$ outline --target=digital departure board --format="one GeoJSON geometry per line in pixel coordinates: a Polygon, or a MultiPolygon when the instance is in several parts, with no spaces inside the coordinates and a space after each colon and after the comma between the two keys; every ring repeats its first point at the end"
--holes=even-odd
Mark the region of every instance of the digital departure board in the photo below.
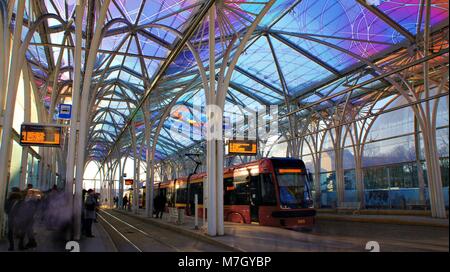
{"type": "Polygon", "coordinates": [[[133,179],[125,179],[125,185],[129,186],[132,185],[133,185],[134,181],[133,179]]]}
{"type": "Polygon", "coordinates": [[[257,145],[256,141],[248,140],[230,140],[228,143],[228,154],[231,155],[256,155],[257,153],[257,145]]]}
{"type": "Polygon", "coordinates": [[[31,124],[21,124],[21,133],[20,144],[23,146],[32,146],[55,147],[60,147],[61,143],[62,133],[62,127],[60,126],[51,125],[31,124]]]}

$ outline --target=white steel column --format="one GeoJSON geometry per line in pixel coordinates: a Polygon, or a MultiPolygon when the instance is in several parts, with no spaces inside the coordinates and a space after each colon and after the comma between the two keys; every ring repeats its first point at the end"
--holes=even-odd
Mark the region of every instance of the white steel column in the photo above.
{"type": "Polygon", "coordinates": [[[12,54],[11,58],[9,74],[7,98],[6,103],[6,109],[3,116],[1,116],[3,120],[2,125],[2,134],[0,152],[0,228],[0,236],[2,236],[3,232],[4,208],[3,210],[7,189],[8,177],[9,169],[8,164],[10,155],[12,128],[14,110],[16,102],[17,88],[16,86],[20,75],[21,68],[19,59],[21,61],[20,52],[21,38],[23,21],[25,4],[25,0],[19,0],[16,16],[16,23],[14,31],[12,54]]]}
{"type": "Polygon", "coordinates": [[[74,61],[74,77],[72,85],[72,114],[70,126],[70,130],[68,144],[68,148],[66,170],[66,184],[65,188],[67,193],[75,196],[70,203],[72,205],[73,213],[73,221],[74,239],[78,241],[81,237],[81,230],[79,225],[81,224],[81,207],[82,203],[81,188],[74,188],[74,177],[75,155],[77,141],[78,119],[80,94],[81,72],[82,36],[82,26],[84,14],[84,0],[77,1],[76,12],[75,40],[74,61]],[[78,194],[74,193],[78,191],[78,194]]]}
{"type": "Polygon", "coordinates": [[[137,154],[137,143],[135,127],[135,123],[133,121],[130,130],[132,143],[131,143],[133,151],[133,171],[134,169],[133,178],[133,183],[132,187],[133,191],[132,200],[132,210],[135,214],[136,213],[138,212],[139,194],[138,188],[139,178],[139,172],[138,174],[139,168],[137,154]]]}
{"type": "Polygon", "coordinates": [[[85,68],[81,98],[79,109],[80,109],[79,134],[76,152],[77,156],[76,163],[75,188],[74,214],[75,218],[74,225],[74,239],[79,241],[81,234],[81,216],[77,216],[81,213],[81,195],[83,178],[85,167],[85,156],[88,125],[88,118],[90,110],[88,107],[91,88],[92,75],[100,40],[100,38],[110,1],[111,0],[105,0],[100,9],[100,14],[97,20],[97,23],[90,47],[89,55],[87,58],[87,62],[85,68]]]}
{"type": "Polygon", "coordinates": [[[118,158],[117,158],[119,165],[119,175],[120,173],[119,182],[119,206],[121,209],[123,204],[124,190],[124,182],[123,177],[124,173],[124,169],[127,158],[127,157],[124,158],[124,162],[122,166],[122,158],[119,152],[120,151],[117,151],[118,155],[118,158]]]}
{"type": "Polygon", "coordinates": [[[211,128],[215,129],[214,124],[210,124],[215,117],[211,107],[215,101],[215,90],[216,86],[215,81],[215,3],[210,7],[209,16],[209,92],[206,98],[207,104],[207,116],[209,125],[207,127],[207,163],[208,203],[207,208],[208,230],[208,234],[211,236],[217,236],[217,215],[218,217],[217,209],[216,172],[217,155],[216,154],[216,140],[213,139],[214,133],[211,128]]]}
{"type": "MultiPolygon", "coordinates": [[[[422,128],[425,151],[429,189],[430,200],[432,216],[438,218],[447,218],[442,187],[442,181],[439,157],[437,150],[435,117],[437,110],[437,102],[435,105],[433,111],[430,107],[430,100],[425,101],[425,120],[424,125],[422,128]]],[[[429,55],[430,44],[430,27],[431,5],[431,0],[426,0],[424,35],[424,53],[425,57],[429,55]]],[[[429,76],[430,70],[429,61],[426,61],[423,65],[423,69],[425,98],[427,99],[430,97],[430,81],[429,76]]]]}
{"type": "Polygon", "coordinates": [[[2,130],[2,119],[5,101],[8,78],[8,74],[10,51],[10,44],[11,42],[9,26],[8,12],[6,4],[4,1],[0,1],[0,134],[2,130]]]}
{"type": "MultiPolygon", "coordinates": [[[[29,124],[31,117],[31,90],[29,72],[27,65],[24,65],[23,71],[24,85],[24,122],[29,124]]],[[[21,165],[20,184],[20,189],[23,190],[25,189],[27,182],[26,178],[27,176],[29,146],[23,146],[22,149],[21,165]]]]}
{"type": "Polygon", "coordinates": [[[215,4],[212,5],[209,12],[209,48],[210,68],[209,66],[210,81],[209,90],[205,91],[208,108],[207,116],[209,125],[207,127],[207,166],[208,208],[207,212],[208,218],[208,234],[212,236],[224,234],[223,194],[223,147],[222,124],[223,112],[225,100],[232,74],[237,63],[239,57],[243,51],[245,46],[256,27],[275,1],[273,0],[267,2],[259,14],[255,19],[242,39],[230,62],[228,62],[234,43],[238,40],[235,36],[228,46],[222,61],[222,65],[219,71],[219,78],[216,88],[215,75],[215,8],[215,4]],[[215,110],[214,115],[211,109],[215,110]]]}
{"type": "Polygon", "coordinates": [[[149,102],[147,102],[144,109],[145,134],[146,154],[146,186],[145,213],[147,217],[152,217],[153,213],[153,208],[154,190],[153,186],[154,186],[151,176],[152,169],[151,158],[151,129],[154,123],[150,121],[149,102]]]}

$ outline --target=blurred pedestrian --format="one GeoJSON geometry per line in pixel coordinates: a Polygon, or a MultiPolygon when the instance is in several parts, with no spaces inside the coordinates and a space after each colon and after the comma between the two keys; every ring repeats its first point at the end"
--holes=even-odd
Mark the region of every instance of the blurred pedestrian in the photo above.
{"type": "Polygon", "coordinates": [[[28,188],[24,192],[26,193],[25,198],[16,203],[15,207],[10,213],[13,218],[13,224],[12,228],[14,233],[13,238],[15,234],[19,239],[19,250],[23,250],[29,248],[33,248],[37,247],[37,245],[34,233],[34,229],[35,215],[39,207],[41,196],[42,198],[42,194],[39,190],[28,188]],[[26,245],[23,245],[26,236],[28,241],[26,245]]]}
{"type": "Polygon", "coordinates": [[[86,227],[85,225],[86,236],[89,237],[95,237],[92,233],[92,224],[96,217],[96,213],[97,201],[95,197],[94,191],[90,188],[87,193],[88,193],[84,205],[85,203],[85,221],[86,227]]]}
{"type": "Polygon", "coordinates": [[[85,207],[84,207],[87,194],[88,191],[84,189],[82,191],[82,198],[81,219],[81,232],[84,234],[86,234],[86,226],[85,211],[85,207]]]}
{"type": "Polygon", "coordinates": [[[167,201],[165,196],[161,193],[155,198],[154,204],[156,212],[156,218],[160,218],[162,219],[165,207],[167,201]]]}
{"type": "MultiPolygon", "coordinates": [[[[18,231],[17,218],[20,203],[22,200],[23,195],[20,192],[20,188],[14,187],[8,197],[5,203],[5,212],[8,217],[8,236],[9,246],[8,250],[13,251],[15,247],[14,243],[14,239],[18,231]]],[[[23,240],[23,235],[19,245],[19,249],[22,250],[24,249],[23,240]]]]}
{"type": "Polygon", "coordinates": [[[33,248],[37,247],[34,231],[34,225],[36,212],[37,212],[39,207],[40,201],[42,197],[42,193],[39,190],[30,188],[27,192],[26,196],[20,207],[19,218],[23,219],[22,223],[23,229],[27,237],[28,243],[24,246],[27,248],[33,248]]]}
{"type": "Polygon", "coordinates": [[[126,210],[128,206],[128,197],[125,195],[123,198],[122,209],[125,209],[126,210]]]}

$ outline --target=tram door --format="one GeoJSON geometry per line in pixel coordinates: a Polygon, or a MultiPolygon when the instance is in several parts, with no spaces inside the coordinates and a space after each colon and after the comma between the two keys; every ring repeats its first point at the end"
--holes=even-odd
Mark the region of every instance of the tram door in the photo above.
{"type": "Polygon", "coordinates": [[[251,222],[259,222],[259,209],[260,199],[259,180],[259,176],[251,176],[250,179],[249,189],[250,207],[250,212],[251,222]]]}

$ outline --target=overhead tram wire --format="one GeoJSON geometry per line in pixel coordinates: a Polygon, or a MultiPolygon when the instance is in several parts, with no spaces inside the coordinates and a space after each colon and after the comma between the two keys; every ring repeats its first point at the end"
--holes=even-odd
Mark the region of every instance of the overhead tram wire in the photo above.
{"type": "Polygon", "coordinates": [[[181,52],[187,42],[192,36],[206,15],[213,4],[214,4],[215,0],[207,0],[200,8],[200,10],[194,18],[192,23],[189,26],[187,30],[184,34],[182,39],[179,41],[175,47],[170,53],[167,59],[163,63],[162,67],[158,71],[154,79],[149,87],[144,93],[143,98],[139,102],[137,106],[131,114],[130,117],[122,129],[117,138],[113,144],[110,148],[107,154],[102,163],[102,166],[107,160],[107,159],[111,154],[121,138],[131,124],[134,118],[142,107],[149,96],[153,90],[158,84],[160,80],[167,70],[169,66],[176,58],[181,52]]]}

